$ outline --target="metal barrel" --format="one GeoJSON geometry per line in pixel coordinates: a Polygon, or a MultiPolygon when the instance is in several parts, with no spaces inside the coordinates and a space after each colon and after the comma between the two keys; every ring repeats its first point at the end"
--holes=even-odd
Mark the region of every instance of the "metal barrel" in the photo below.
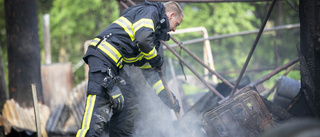
{"type": "Polygon", "coordinates": [[[293,98],[297,95],[300,90],[301,85],[300,82],[294,79],[289,78],[285,76],[281,76],[283,77],[280,77],[276,92],[273,101],[273,103],[283,108],[285,108],[289,105],[293,98]]]}

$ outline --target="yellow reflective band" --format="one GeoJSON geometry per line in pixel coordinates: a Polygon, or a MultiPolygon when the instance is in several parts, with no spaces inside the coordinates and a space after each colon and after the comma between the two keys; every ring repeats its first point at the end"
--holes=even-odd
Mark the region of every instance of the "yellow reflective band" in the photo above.
{"type": "Polygon", "coordinates": [[[135,35],[136,31],[137,31],[142,27],[150,28],[154,31],[155,31],[154,28],[154,24],[152,20],[150,19],[143,18],[133,24],[133,31],[135,35]]]}
{"type": "Polygon", "coordinates": [[[161,80],[159,80],[159,81],[155,83],[152,87],[156,92],[157,96],[164,88],[164,87],[161,80]]]}
{"type": "Polygon", "coordinates": [[[121,58],[117,63],[117,67],[121,68],[119,69],[123,68],[122,61],[123,63],[123,58],[121,58]]]}
{"type": "Polygon", "coordinates": [[[92,118],[92,114],[95,103],[96,97],[96,95],[93,95],[89,94],[87,98],[86,106],[83,119],[82,123],[82,127],[77,133],[76,137],[84,137],[90,126],[91,118],[92,118]]]}
{"type": "Polygon", "coordinates": [[[133,42],[134,38],[134,34],[132,30],[132,24],[129,20],[122,16],[122,17],[119,18],[115,21],[113,22],[121,26],[129,36],[133,42]]]}
{"type": "Polygon", "coordinates": [[[122,96],[121,96],[123,101],[124,101],[124,97],[122,96]]]}
{"type": "Polygon", "coordinates": [[[144,54],[146,59],[149,60],[153,58],[157,55],[157,51],[155,50],[155,46],[149,53],[142,53],[144,54]]]}
{"type": "Polygon", "coordinates": [[[101,40],[99,38],[95,38],[95,40],[94,38],[90,44],[91,45],[95,45],[101,40]]]}
{"type": "Polygon", "coordinates": [[[139,68],[144,69],[148,69],[153,67],[147,62],[148,63],[146,63],[142,66],[139,68]]]}
{"type": "Polygon", "coordinates": [[[144,57],[143,53],[139,53],[138,56],[130,58],[129,58],[124,57],[123,61],[124,59],[124,62],[129,63],[133,63],[140,60],[144,57]]]}
{"type": "Polygon", "coordinates": [[[107,42],[103,41],[98,47],[98,48],[108,55],[109,55],[110,58],[116,63],[117,63],[117,67],[118,66],[118,62],[121,57],[121,55],[117,49],[116,49],[111,45],[107,42]]]}
{"type": "Polygon", "coordinates": [[[120,94],[116,94],[118,95],[114,95],[112,96],[113,98],[114,99],[122,95],[120,94]]]}
{"type": "Polygon", "coordinates": [[[104,41],[102,41],[99,45],[99,47],[97,44],[100,40],[100,38],[96,38],[89,44],[96,47],[102,51],[106,54],[115,62],[117,67],[121,68],[123,67],[122,63],[123,59],[122,56],[119,51],[110,44],[108,42],[104,41]]]}

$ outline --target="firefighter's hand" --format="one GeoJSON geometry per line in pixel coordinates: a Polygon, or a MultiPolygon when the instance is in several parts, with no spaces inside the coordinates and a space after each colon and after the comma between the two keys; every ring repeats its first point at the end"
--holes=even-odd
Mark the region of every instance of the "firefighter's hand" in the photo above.
{"type": "Polygon", "coordinates": [[[161,59],[159,59],[157,64],[154,68],[158,70],[161,70],[162,64],[163,66],[164,61],[163,57],[160,56],[159,58],[161,59]]]}
{"type": "Polygon", "coordinates": [[[162,56],[158,55],[157,56],[150,60],[149,61],[150,64],[152,68],[157,70],[161,70],[161,66],[163,65],[164,60],[162,56]]]}
{"type": "Polygon", "coordinates": [[[117,86],[114,86],[112,90],[109,94],[112,98],[112,108],[118,110],[122,109],[124,104],[124,98],[120,90],[117,86]]]}
{"type": "Polygon", "coordinates": [[[162,91],[158,94],[158,95],[165,105],[166,105],[171,109],[172,109],[176,112],[180,112],[180,106],[179,102],[176,98],[174,94],[171,92],[172,95],[174,100],[174,104],[172,104],[168,96],[164,90],[162,91]]]}
{"type": "MultiPolygon", "coordinates": [[[[176,103],[171,106],[168,107],[172,109],[176,112],[180,112],[180,105],[178,100],[174,97],[175,102],[176,103]]],[[[171,103],[170,102],[170,104],[171,104],[171,103]]]]}

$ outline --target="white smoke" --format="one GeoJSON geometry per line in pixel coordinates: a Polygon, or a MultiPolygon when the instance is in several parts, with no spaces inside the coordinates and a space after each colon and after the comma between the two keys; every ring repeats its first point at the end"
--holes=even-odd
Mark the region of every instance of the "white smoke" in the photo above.
{"type": "Polygon", "coordinates": [[[139,109],[135,123],[135,131],[134,136],[141,137],[205,137],[204,131],[201,126],[202,120],[202,116],[191,113],[185,116],[180,119],[181,123],[179,123],[176,117],[168,107],[164,105],[164,104],[156,94],[154,90],[150,87],[144,79],[141,73],[138,68],[132,67],[126,68],[126,69],[134,85],[138,95],[139,103],[139,109]],[[186,128],[181,128],[184,126],[186,128]]]}

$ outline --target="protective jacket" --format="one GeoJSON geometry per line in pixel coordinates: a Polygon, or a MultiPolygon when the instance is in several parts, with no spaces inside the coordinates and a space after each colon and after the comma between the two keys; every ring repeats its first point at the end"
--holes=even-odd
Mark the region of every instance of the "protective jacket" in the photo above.
{"type": "Polygon", "coordinates": [[[96,56],[105,61],[113,63],[118,69],[122,68],[124,64],[134,65],[137,66],[142,66],[146,68],[157,67],[159,62],[162,58],[160,54],[157,51],[160,46],[159,40],[167,41],[170,37],[167,33],[170,27],[169,25],[169,21],[165,13],[165,8],[163,4],[159,2],[155,3],[151,3],[146,1],[144,4],[140,5],[133,6],[123,11],[121,17],[116,20],[109,26],[105,29],[93,40],[88,49],[84,57],[84,61],[87,62],[87,57],[93,55],[91,56],[96,56]]]}

